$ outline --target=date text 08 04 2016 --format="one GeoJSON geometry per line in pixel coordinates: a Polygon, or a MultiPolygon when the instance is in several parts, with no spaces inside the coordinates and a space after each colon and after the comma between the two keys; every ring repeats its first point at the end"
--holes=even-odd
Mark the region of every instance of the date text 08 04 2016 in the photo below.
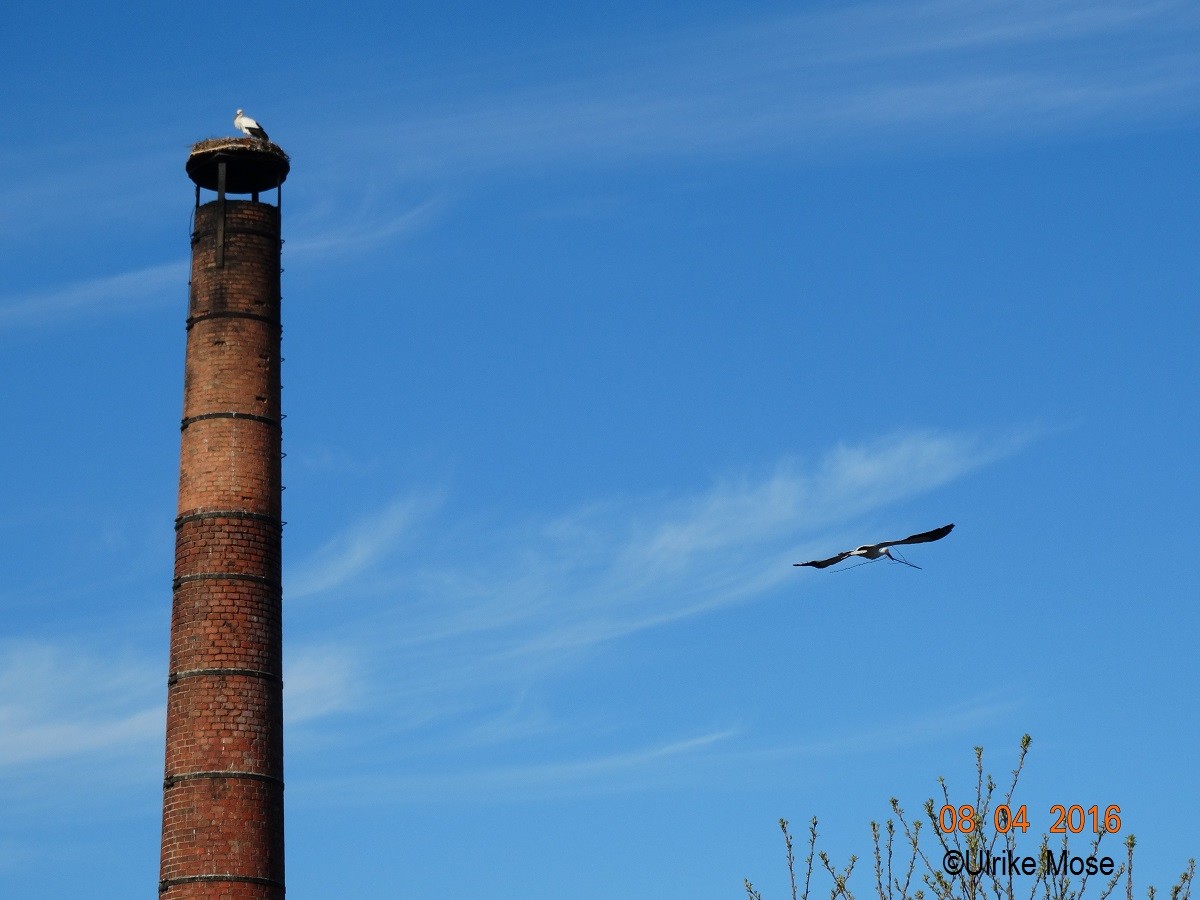
{"type": "MultiPolygon", "coordinates": [[[[1085,809],[1080,805],[1067,806],[1056,804],[1049,809],[1056,819],[1049,829],[1050,834],[1080,834],[1086,830],[1096,834],[1116,833],[1121,830],[1120,806],[1113,804],[1101,811],[1097,804],[1085,809]]],[[[982,816],[970,805],[956,806],[946,805],[939,810],[938,827],[944,833],[958,832],[971,833],[982,823],[982,816]]],[[[1026,805],[1022,804],[1014,811],[1007,805],[996,806],[993,812],[993,826],[998,833],[1006,833],[1014,829],[1026,832],[1030,828],[1026,805]]]]}

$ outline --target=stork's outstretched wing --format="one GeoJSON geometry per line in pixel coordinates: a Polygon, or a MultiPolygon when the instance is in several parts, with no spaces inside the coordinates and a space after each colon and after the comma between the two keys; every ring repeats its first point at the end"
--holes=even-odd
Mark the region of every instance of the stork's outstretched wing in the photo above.
{"type": "Polygon", "coordinates": [[[808,566],[820,569],[833,565],[842,561],[852,555],[848,550],[835,556],[824,560],[803,562],[792,564],[795,566],[808,566]]]}
{"type": "Polygon", "coordinates": [[[882,548],[893,546],[936,541],[948,535],[954,527],[952,523],[930,531],[912,535],[901,540],[881,542],[875,546],[882,548]]]}

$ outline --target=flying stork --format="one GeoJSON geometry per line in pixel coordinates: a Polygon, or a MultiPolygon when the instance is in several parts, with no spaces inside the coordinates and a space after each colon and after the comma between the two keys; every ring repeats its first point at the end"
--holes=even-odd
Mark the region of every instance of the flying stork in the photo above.
{"type": "Polygon", "coordinates": [[[797,566],[808,566],[821,569],[834,565],[852,556],[861,557],[871,562],[885,556],[894,561],[901,562],[916,568],[922,568],[892,555],[887,548],[894,546],[937,541],[949,534],[954,527],[952,523],[930,531],[912,535],[900,540],[886,541],[875,544],[861,546],[853,550],[844,551],[830,558],[793,564],[797,566]]]}
{"type": "Polygon", "coordinates": [[[265,141],[269,140],[267,133],[253,118],[245,115],[242,109],[237,109],[233,122],[235,128],[241,130],[244,134],[253,138],[265,141]]]}

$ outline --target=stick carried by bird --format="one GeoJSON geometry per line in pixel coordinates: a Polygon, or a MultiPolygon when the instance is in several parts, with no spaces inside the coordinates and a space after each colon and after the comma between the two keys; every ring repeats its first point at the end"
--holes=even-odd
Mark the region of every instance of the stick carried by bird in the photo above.
{"type": "Polygon", "coordinates": [[[827,559],[792,564],[796,566],[806,566],[821,569],[837,564],[850,557],[861,557],[869,562],[885,557],[897,562],[901,562],[914,568],[921,568],[900,557],[894,556],[890,553],[888,548],[900,545],[923,543],[941,540],[955,527],[952,523],[930,531],[912,535],[903,539],[861,546],[853,550],[844,551],[827,559]]]}
{"type": "Polygon", "coordinates": [[[267,133],[259,124],[255,119],[245,115],[243,109],[237,109],[233,122],[235,128],[241,130],[244,134],[253,138],[265,141],[269,140],[267,133]]]}

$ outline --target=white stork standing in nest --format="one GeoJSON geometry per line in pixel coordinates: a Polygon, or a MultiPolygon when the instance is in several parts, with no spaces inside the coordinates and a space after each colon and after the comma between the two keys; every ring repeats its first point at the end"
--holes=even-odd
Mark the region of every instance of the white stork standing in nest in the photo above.
{"type": "Polygon", "coordinates": [[[267,133],[259,124],[255,119],[245,115],[243,109],[238,109],[233,120],[234,126],[246,135],[256,139],[265,141],[269,140],[267,133]]]}
{"type": "Polygon", "coordinates": [[[821,569],[834,565],[850,557],[861,557],[868,561],[873,561],[885,556],[893,561],[900,562],[915,568],[921,568],[903,559],[893,556],[888,549],[893,546],[937,541],[949,534],[954,527],[952,523],[933,530],[909,536],[903,539],[861,546],[853,550],[844,551],[830,558],[793,564],[797,566],[808,566],[821,569]]]}

